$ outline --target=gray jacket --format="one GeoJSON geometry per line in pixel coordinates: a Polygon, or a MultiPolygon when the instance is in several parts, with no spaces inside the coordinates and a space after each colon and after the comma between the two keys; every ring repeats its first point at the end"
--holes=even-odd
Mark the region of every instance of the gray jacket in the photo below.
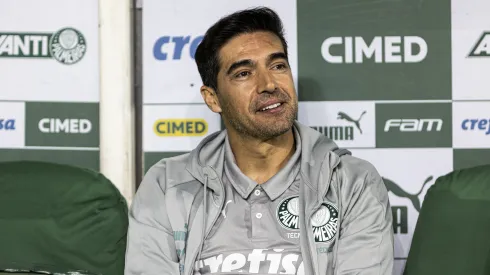
{"type": "MultiPolygon", "coordinates": [[[[394,247],[392,224],[392,216],[387,191],[381,178],[376,169],[369,162],[351,156],[350,151],[339,149],[335,143],[320,133],[296,121],[294,125],[298,131],[301,138],[302,153],[301,160],[301,184],[299,197],[300,221],[300,245],[304,266],[304,274],[369,275],[391,275],[393,271],[394,247]],[[339,213],[336,238],[324,249],[318,249],[314,241],[311,218],[324,202],[334,203],[339,213]]],[[[125,275],[153,275],[174,274],[191,275],[204,239],[211,229],[224,207],[224,187],[221,181],[224,157],[223,153],[226,131],[212,133],[202,141],[196,149],[186,154],[161,160],[148,171],[131,204],[125,270],[125,275]]]]}

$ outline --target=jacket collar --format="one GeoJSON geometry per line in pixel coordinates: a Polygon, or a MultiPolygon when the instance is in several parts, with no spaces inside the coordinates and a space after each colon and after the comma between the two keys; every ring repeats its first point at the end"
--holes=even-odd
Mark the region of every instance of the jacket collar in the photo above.
{"type": "MultiPolygon", "coordinates": [[[[319,185],[319,177],[325,169],[332,169],[339,163],[339,158],[337,154],[333,154],[332,151],[339,149],[336,143],[319,132],[295,120],[293,125],[299,133],[301,140],[301,172],[306,179],[306,183],[313,191],[317,192],[319,197],[323,195],[326,190],[320,190],[328,187],[323,184],[319,185]]],[[[226,129],[213,133],[203,139],[195,149],[190,152],[186,166],[187,171],[195,178],[203,183],[206,176],[209,178],[222,178],[223,171],[225,140],[227,134],[226,129]]],[[[215,193],[220,193],[221,188],[216,181],[208,181],[209,186],[215,193]]]]}

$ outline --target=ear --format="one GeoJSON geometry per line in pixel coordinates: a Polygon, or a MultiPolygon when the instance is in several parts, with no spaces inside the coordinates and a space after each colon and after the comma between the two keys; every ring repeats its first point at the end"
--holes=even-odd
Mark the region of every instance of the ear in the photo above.
{"type": "Polygon", "coordinates": [[[212,111],[216,113],[221,113],[222,111],[216,92],[213,88],[206,86],[202,86],[200,90],[204,101],[206,104],[211,110],[212,111]]]}

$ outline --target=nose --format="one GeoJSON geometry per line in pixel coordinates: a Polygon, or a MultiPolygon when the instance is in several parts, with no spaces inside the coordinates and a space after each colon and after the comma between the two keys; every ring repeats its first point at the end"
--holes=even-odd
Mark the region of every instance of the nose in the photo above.
{"type": "Polygon", "coordinates": [[[260,93],[272,93],[276,90],[277,86],[275,80],[271,75],[269,71],[266,70],[262,72],[261,71],[260,75],[258,91],[260,93]]]}

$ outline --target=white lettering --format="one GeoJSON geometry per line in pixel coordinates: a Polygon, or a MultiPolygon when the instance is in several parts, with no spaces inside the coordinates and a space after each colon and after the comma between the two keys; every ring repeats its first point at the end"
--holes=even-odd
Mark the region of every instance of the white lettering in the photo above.
{"type": "Polygon", "coordinates": [[[322,241],[323,239],[321,228],[321,227],[319,228],[314,228],[313,233],[315,240],[322,241]]]}
{"type": "Polygon", "coordinates": [[[390,119],[385,122],[384,132],[388,132],[392,127],[397,127],[402,132],[420,132],[424,130],[424,125],[427,124],[425,131],[429,132],[432,131],[434,124],[438,124],[437,125],[436,131],[442,131],[443,119],[390,119]]]}
{"type": "Polygon", "coordinates": [[[42,43],[41,41],[42,47],[42,54],[43,56],[47,56],[48,54],[48,37],[46,36],[42,36],[42,43]]]}
{"type": "Polygon", "coordinates": [[[300,238],[300,233],[287,233],[287,238],[293,238],[295,239],[300,238]]]}
{"type": "Polygon", "coordinates": [[[427,55],[428,51],[428,47],[426,42],[423,38],[416,36],[375,36],[369,44],[361,37],[330,37],[324,40],[321,46],[321,54],[325,61],[335,64],[346,63],[362,63],[367,59],[374,59],[374,63],[413,63],[423,61],[427,55]],[[331,49],[335,46],[343,46],[343,56],[337,56],[332,54],[331,49]],[[419,50],[418,52],[413,51],[414,46],[418,46],[419,50]]]}
{"type": "Polygon", "coordinates": [[[254,249],[252,253],[248,255],[248,260],[250,263],[250,270],[249,268],[250,273],[257,273],[259,272],[260,264],[266,259],[266,255],[262,253],[263,249],[254,249]]]}
{"type": "Polygon", "coordinates": [[[345,53],[345,63],[352,63],[353,61],[353,41],[352,37],[346,37],[345,40],[345,45],[344,49],[345,53]]]}
{"type": "Polygon", "coordinates": [[[375,37],[369,46],[366,44],[362,37],[356,37],[355,40],[356,50],[355,48],[356,56],[356,63],[363,63],[363,58],[364,56],[368,59],[372,58],[373,55],[375,55],[375,62],[377,63],[381,63],[382,61],[382,51],[376,49],[382,49],[382,38],[380,37],[375,37]]]}
{"type": "Polygon", "coordinates": [[[0,36],[0,55],[17,56],[48,56],[48,37],[40,35],[12,35],[4,35],[0,36]]]}
{"type": "Polygon", "coordinates": [[[210,271],[211,273],[215,273],[219,271],[219,268],[220,266],[223,262],[223,255],[221,254],[216,257],[211,257],[204,260],[205,265],[209,266],[210,267],[210,271]]]}
{"type": "Polygon", "coordinates": [[[282,266],[285,271],[280,273],[283,274],[294,274],[296,273],[296,269],[294,265],[292,264],[298,260],[299,255],[295,254],[289,254],[285,256],[284,256],[282,260],[282,266]]]}
{"type": "Polygon", "coordinates": [[[285,225],[288,227],[293,228],[298,228],[298,223],[299,217],[294,215],[293,215],[287,211],[282,211],[278,213],[281,214],[279,218],[283,223],[285,225]]]}
{"type": "Polygon", "coordinates": [[[80,129],[80,133],[87,134],[85,133],[90,133],[92,129],[92,123],[87,119],[80,119],[80,123],[81,125],[80,129]]]}
{"type": "Polygon", "coordinates": [[[337,230],[337,218],[334,218],[330,220],[326,226],[326,227],[328,231],[329,236],[332,237],[334,236],[337,230]]]}
{"type": "Polygon", "coordinates": [[[322,226],[318,227],[314,227],[313,232],[316,241],[319,242],[324,242],[332,239],[335,235],[337,231],[337,218],[332,218],[328,223],[322,226]]]}
{"type": "Polygon", "coordinates": [[[92,123],[87,119],[64,119],[64,120],[57,118],[44,118],[39,121],[38,126],[39,130],[44,133],[60,133],[85,134],[90,133],[92,129],[92,123]]]}
{"type": "MultiPolygon", "coordinates": [[[[401,37],[392,36],[389,36],[385,37],[385,48],[384,52],[385,56],[384,56],[386,64],[387,63],[401,63],[402,61],[401,54],[401,46],[399,45],[401,42],[401,37]]],[[[375,61],[379,64],[380,62],[375,61]]]]}
{"type": "Polygon", "coordinates": [[[16,46],[11,48],[13,48],[13,54],[15,55],[19,55],[20,50],[21,51],[23,55],[29,55],[30,53],[30,37],[31,36],[27,35],[22,38],[24,38],[23,41],[21,36],[14,36],[13,39],[14,39],[13,44],[16,46]]]}
{"type": "Polygon", "coordinates": [[[234,272],[234,274],[240,273],[255,274],[284,274],[304,274],[304,268],[303,266],[300,252],[294,253],[282,253],[284,249],[273,249],[272,251],[267,249],[254,249],[249,254],[235,253],[227,255],[221,254],[207,258],[207,259],[196,261],[195,266],[197,270],[201,269],[201,272],[209,273],[211,274],[215,273],[234,272]]]}
{"type": "Polygon", "coordinates": [[[246,259],[245,255],[237,253],[233,253],[226,257],[223,262],[222,267],[222,272],[229,272],[234,271],[241,268],[245,266],[246,260],[246,259]]]}
{"type": "Polygon", "coordinates": [[[74,119],[70,119],[70,133],[77,133],[78,131],[78,120],[74,119]]]}
{"type": "Polygon", "coordinates": [[[39,130],[44,133],[49,133],[50,131],[49,127],[49,123],[50,119],[48,118],[44,118],[39,121],[38,126],[39,130]],[[48,126],[45,125],[48,124],[48,126]]]}
{"type": "MultiPolygon", "coordinates": [[[[343,58],[340,56],[333,56],[330,52],[330,48],[334,45],[341,45],[342,43],[342,38],[340,37],[332,37],[325,39],[321,46],[321,54],[322,56],[327,62],[332,63],[343,63],[343,58]]],[[[347,55],[347,53],[344,54],[347,55]]]]}
{"type": "Polygon", "coordinates": [[[271,274],[277,274],[278,271],[280,266],[282,254],[268,254],[267,256],[267,260],[270,261],[270,264],[268,273],[271,274]]]}
{"type": "Polygon", "coordinates": [[[43,45],[39,43],[42,43],[43,41],[43,37],[41,36],[33,35],[31,36],[32,46],[32,54],[36,56],[40,55],[40,52],[42,52],[42,49],[43,45]]]}
{"type": "Polygon", "coordinates": [[[3,54],[9,55],[13,55],[13,40],[14,40],[12,35],[6,35],[6,36],[3,40],[1,45],[0,46],[0,55],[5,55],[3,54]]]}
{"type": "Polygon", "coordinates": [[[70,120],[68,119],[62,121],[59,119],[52,119],[53,122],[51,124],[52,128],[52,132],[57,133],[62,132],[66,132],[70,129],[69,124],[70,120]]]}
{"type": "Polygon", "coordinates": [[[416,36],[406,36],[404,39],[404,59],[405,63],[415,63],[423,61],[427,55],[428,51],[428,47],[427,44],[423,38],[416,36]],[[417,45],[420,49],[419,53],[415,55],[412,51],[413,45],[417,45]]]}

